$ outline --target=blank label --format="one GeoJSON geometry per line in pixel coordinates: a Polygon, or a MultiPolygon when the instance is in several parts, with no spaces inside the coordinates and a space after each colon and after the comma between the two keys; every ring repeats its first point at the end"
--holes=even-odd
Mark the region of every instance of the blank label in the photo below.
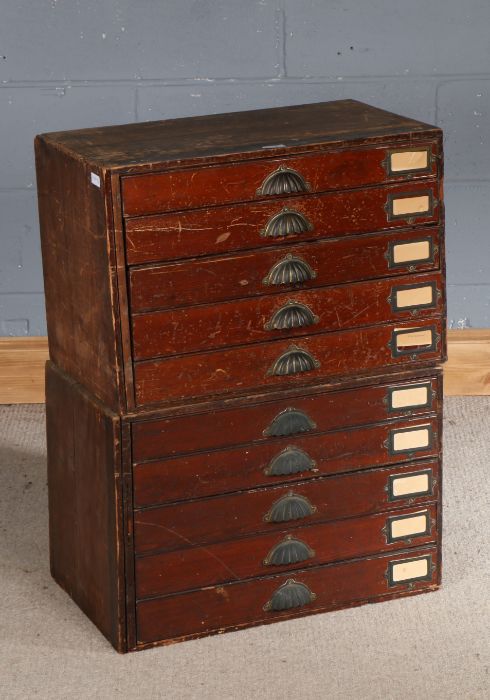
{"type": "Polygon", "coordinates": [[[429,164],[428,157],[428,150],[423,150],[421,151],[408,151],[393,153],[390,156],[390,166],[391,172],[407,171],[416,170],[427,169],[429,164]]]}
{"type": "Polygon", "coordinates": [[[419,494],[422,495],[430,492],[430,484],[429,473],[421,473],[408,476],[392,478],[391,487],[392,497],[399,498],[415,494],[419,494]]]}
{"type": "Polygon", "coordinates": [[[423,196],[407,197],[393,199],[392,204],[392,212],[394,216],[399,216],[424,213],[429,212],[430,204],[429,195],[421,195],[423,196]]]}
{"type": "MultiPolygon", "coordinates": [[[[396,345],[398,349],[404,349],[412,347],[431,346],[433,342],[433,335],[431,329],[425,329],[421,330],[417,330],[404,332],[396,334],[396,345]]],[[[396,331],[401,329],[394,329],[396,331]]]]}
{"type": "Polygon", "coordinates": [[[426,306],[432,304],[434,301],[434,290],[431,284],[426,286],[396,290],[396,298],[395,305],[397,309],[400,309],[409,307],[426,306]]]}
{"type": "Polygon", "coordinates": [[[391,394],[391,409],[397,409],[411,407],[424,406],[428,404],[429,398],[429,385],[425,386],[422,386],[393,390],[391,394]]]}
{"type": "Polygon", "coordinates": [[[415,449],[421,449],[430,445],[430,435],[429,426],[401,432],[393,431],[393,452],[408,451],[415,449]]]}
{"type": "Polygon", "coordinates": [[[409,517],[405,517],[391,520],[389,524],[389,539],[392,540],[405,538],[426,533],[428,528],[428,511],[423,511],[423,512],[409,517]]]}
{"type": "Polygon", "coordinates": [[[411,243],[400,244],[394,245],[392,255],[394,264],[400,264],[408,262],[412,262],[430,260],[431,256],[430,244],[429,240],[424,240],[411,243]]]}
{"type": "Polygon", "coordinates": [[[395,583],[401,582],[413,579],[428,577],[429,573],[429,560],[426,558],[422,558],[409,561],[403,561],[399,563],[392,563],[391,572],[391,578],[394,584],[395,583]]]}

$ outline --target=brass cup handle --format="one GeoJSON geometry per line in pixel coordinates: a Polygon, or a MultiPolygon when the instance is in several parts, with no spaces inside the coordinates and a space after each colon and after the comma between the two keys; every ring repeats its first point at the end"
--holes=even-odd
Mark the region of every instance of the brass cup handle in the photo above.
{"type": "Polygon", "coordinates": [[[294,446],[288,446],[273,458],[263,472],[268,476],[287,476],[303,472],[311,471],[315,468],[316,462],[303,450],[294,446]]]}
{"type": "Polygon", "coordinates": [[[267,373],[270,376],[287,376],[312,371],[320,367],[320,362],[316,359],[307,351],[295,345],[291,345],[288,350],[279,356],[275,361],[267,373]]]}
{"type": "Polygon", "coordinates": [[[273,594],[268,602],[263,607],[264,611],[280,611],[303,606],[313,602],[316,598],[316,594],[311,591],[306,585],[292,579],[288,579],[285,583],[280,586],[273,594]]]}
{"type": "Polygon", "coordinates": [[[284,539],[273,547],[263,561],[264,566],[285,566],[305,561],[315,556],[315,551],[309,547],[306,543],[296,538],[291,535],[287,535],[284,539]]]}
{"type": "Polygon", "coordinates": [[[314,514],[317,509],[306,497],[290,492],[279,499],[273,504],[268,512],[264,517],[264,522],[277,523],[292,521],[305,518],[314,514]]]}
{"type": "Polygon", "coordinates": [[[265,330],[282,330],[310,326],[318,323],[319,317],[312,312],[310,308],[306,305],[291,299],[283,306],[274,313],[270,320],[264,326],[265,330]]]}
{"type": "Polygon", "coordinates": [[[299,172],[289,167],[281,166],[279,168],[268,175],[256,192],[257,196],[306,193],[311,189],[309,184],[299,172]]]}
{"type": "Polygon", "coordinates": [[[299,257],[288,254],[281,260],[272,267],[267,275],[263,280],[263,284],[269,286],[290,285],[303,283],[312,280],[316,278],[316,273],[306,261],[299,257]]]}
{"type": "Polygon", "coordinates": [[[306,413],[293,407],[290,407],[277,414],[268,427],[263,431],[263,435],[267,437],[280,437],[303,433],[316,429],[317,425],[306,413]]]}
{"type": "Polygon", "coordinates": [[[313,227],[305,215],[294,209],[285,208],[278,213],[271,217],[265,226],[260,232],[261,237],[276,238],[292,236],[313,230],[313,227]]]}

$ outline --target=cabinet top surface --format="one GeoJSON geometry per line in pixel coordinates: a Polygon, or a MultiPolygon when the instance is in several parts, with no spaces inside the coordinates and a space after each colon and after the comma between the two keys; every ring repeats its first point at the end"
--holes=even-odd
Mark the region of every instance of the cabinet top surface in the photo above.
{"type": "Polygon", "coordinates": [[[212,115],[50,133],[41,135],[42,139],[87,161],[106,167],[116,167],[146,165],[168,161],[185,161],[261,151],[265,156],[291,148],[297,149],[324,143],[341,145],[353,141],[387,140],[395,136],[432,132],[435,136],[440,130],[431,125],[382,110],[354,100],[336,101],[212,115]]]}

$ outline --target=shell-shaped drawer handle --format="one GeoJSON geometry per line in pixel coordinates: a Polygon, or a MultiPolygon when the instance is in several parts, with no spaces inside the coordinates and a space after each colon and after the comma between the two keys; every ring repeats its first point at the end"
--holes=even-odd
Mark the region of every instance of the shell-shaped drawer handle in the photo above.
{"type": "Polygon", "coordinates": [[[274,437],[286,436],[308,432],[316,428],[316,423],[303,411],[290,407],[281,412],[274,418],[269,426],[263,431],[263,435],[274,437]]]}
{"type": "Polygon", "coordinates": [[[308,306],[290,299],[283,307],[282,307],[275,312],[272,317],[264,326],[265,330],[280,330],[289,329],[314,325],[319,322],[319,317],[314,314],[308,306]]]}
{"type": "Polygon", "coordinates": [[[311,591],[305,584],[298,582],[293,579],[288,579],[285,583],[280,586],[273,594],[271,598],[263,607],[264,611],[280,611],[304,606],[312,602],[316,599],[316,594],[311,591]]]}
{"type": "Polygon", "coordinates": [[[258,196],[269,195],[277,195],[303,193],[307,192],[311,189],[309,184],[300,173],[293,169],[281,165],[278,169],[268,175],[263,182],[260,188],[258,188],[256,193],[258,196]]]}
{"type": "Polygon", "coordinates": [[[263,237],[277,238],[291,236],[307,232],[312,230],[313,226],[303,214],[293,209],[284,208],[282,211],[272,217],[267,223],[264,229],[261,230],[260,235],[263,237]]]}
{"type": "Polygon", "coordinates": [[[279,476],[290,475],[306,471],[310,471],[316,466],[316,462],[304,451],[294,446],[289,446],[274,457],[264,471],[267,476],[279,476]]]}
{"type": "Polygon", "coordinates": [[[279,357],[268,371],[267,375],[278,376],[285,376],[308,372],[320,367],[320,362],[313,357],[309,352],[293,345],[279,357]]]}
{"type": "Polygon", "coordinates": [[[291,535],[287,535],[284,539],[273,547],[263,561],[264,565],[269,566],[282,566],[302,562],[314,557],[315,553],[308,545],[300,540],[295,538],[291,535]]]}
{"type": "Polygon", "coordinates": [[[307,262],[298,257],[288,254],[281,260],[272,267],[268,274],[263,280],[263,284],[272,286],[283,285],[289,285],[296,284],[312,280],[316,278],[316,274],[307,262]]]}
{"type": "Polygon", "coordinates": [[[269,511],[264,517],[264,522],[277,523],[297,520],[308,517],[316,512],[316,507],[312,505],[306,497],[290,492],[275,502],[269,511]]]}

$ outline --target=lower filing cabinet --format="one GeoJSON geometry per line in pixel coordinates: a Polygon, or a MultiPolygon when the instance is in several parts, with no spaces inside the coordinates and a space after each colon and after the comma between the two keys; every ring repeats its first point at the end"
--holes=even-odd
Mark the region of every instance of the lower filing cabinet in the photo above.
{"type": "Polygon", "coordinates": [[[50,353],[46,374],[51,569],[54,576],[120,652],[432,590],[441,582],[442,374],[439,364],[445,359],[445,301],[441,131],[436,128],[349,100],[256,112],[43,135],[35,141],[50,353]]]}
{"type": "Polygon", "coordinates": [[[114,637],[125,635],[129,649],[181,639],[431,590],[440,584],[441,468],[441,411],[442,385],[440,369],[427,374],[382,376],[373,383],[315,387],[311,392],[297,391],[287,398],[252,396],[218,407],[207,404],[146,416],[118,417],[92,398],[82,387],[49,363],[47,367],[47,408],[52,574],[93,618],[101,612],[93,607],[95,593],[105,582],[113,596],[105,602],[103,623],[114,637]],[[111,552],[110,566],[99,550],[117,540],[124,551],[111,552]],[[76,574],[89,569],[88,581],[76,574]],[[73,528],[63,527],[68,517],[73,528]]]}

